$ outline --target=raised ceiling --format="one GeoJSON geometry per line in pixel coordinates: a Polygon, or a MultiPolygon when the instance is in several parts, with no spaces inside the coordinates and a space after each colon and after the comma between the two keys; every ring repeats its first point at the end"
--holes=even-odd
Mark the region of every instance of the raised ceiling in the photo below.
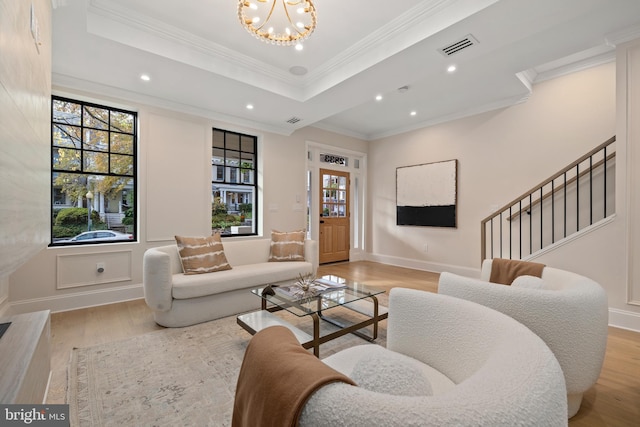
{"type": "Polygon", "coordinates": [[[640,1],[636,0],[348,0],[315,0],[319,25],[300,52],[291,47],[269,45],[250,36],[237,21],[237,0],[53,0],[53,83],[56,88],[80,89],[133,102],[142,102],[270,132],[288,135],[304,126],[314,126],[363,139],[371,140],[467,115],[511,105],[527,99],[535,81],[592,64],[613,60],[615,44],[640,36],[640,1]],[[469,46],[449,56],[442,49],[466,38],[469,46]],[[454,73],[446,72],[450,64],[458,67],[454,73]],[[141,81],[140,74],[149,74],[150,81],[141,81]]]}

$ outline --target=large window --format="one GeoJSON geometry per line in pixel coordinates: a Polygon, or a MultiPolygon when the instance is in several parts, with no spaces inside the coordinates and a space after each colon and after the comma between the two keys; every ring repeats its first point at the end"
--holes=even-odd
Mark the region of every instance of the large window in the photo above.
{"type": "Polygon", "coordinates": [[[257,137],[213,128],[213,134],[211,162],[212,166],[212,230],[220,232],[224,235],[240,235],[257,234],[257,137]]]}
{"type": "Polygon", "coordinates": [[[109,243],[136,240],[136,171],[137,113],[54,96],[52,100],[52,188],[51,192],[52,208],[52,245],[62,245],[92,243],[109,243]]]}

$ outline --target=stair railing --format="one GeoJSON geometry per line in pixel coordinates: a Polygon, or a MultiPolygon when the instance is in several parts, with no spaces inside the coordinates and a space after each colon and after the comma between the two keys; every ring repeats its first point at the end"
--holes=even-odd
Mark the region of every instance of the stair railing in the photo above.
{"type": "Polygon", "coordinates": [[[527,256],[611,215],[614,211],[614,204],[609,199],[616,194],[611,187],[615,187],[615,180],[611,178],[611,168],[615,167],[615,136],[609,139],[560,171],[502,207],[481,221],[481,259],[498,257],[512,259],[522,259],[527,256]],[[562,220],[559,224],[558,217],[562,220]]]}

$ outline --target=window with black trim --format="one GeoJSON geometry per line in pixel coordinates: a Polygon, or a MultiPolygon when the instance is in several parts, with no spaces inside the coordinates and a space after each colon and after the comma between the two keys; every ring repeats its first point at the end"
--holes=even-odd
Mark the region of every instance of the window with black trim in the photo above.
{"type": "Polygon", "coordinates": [[[52,161],[51,199],[52,203],[52,245],[65,245],[89,243],[110,243],[136,240],[137,218],[136,214],[137,140],[137,113],[76,100],[52,96],[52,131],[51,135],[52,161]]]}
{"type": "Polygon", "coordinates": [[[258,193],[257,188],[258,164],[257,137],[214,128],[213,132],[211,164],[212,168],[212,230],[219,232],[224,236],[245,235],[257,235],[257,203],[258,193]]]}

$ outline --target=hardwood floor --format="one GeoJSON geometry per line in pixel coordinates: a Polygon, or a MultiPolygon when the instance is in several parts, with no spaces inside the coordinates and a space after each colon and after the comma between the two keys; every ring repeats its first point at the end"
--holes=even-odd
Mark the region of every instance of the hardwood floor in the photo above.
{"type": "MultiPolygon", "coordinates": [[[[72,348],[89,346],[105,342],[120,340],[164,328],[154,323],[151,312],[142,299],[128,302],[51,314],[52,356],[52,375],[47,404],[65,403],[66,370],[72,348]]],[[[591,427],[602,426],[628,427],[640,425],[640,333],[609,327],[607,350],[601,374],[595,386],[585,393],[580,412],[569,421],[570,427],[591,427]]],[[[388,290],[394,287],[405,287],[437,292],[438,274],[369,262],[348,262],[320,266],[319,274],[333,274],[388,290]]]]}

